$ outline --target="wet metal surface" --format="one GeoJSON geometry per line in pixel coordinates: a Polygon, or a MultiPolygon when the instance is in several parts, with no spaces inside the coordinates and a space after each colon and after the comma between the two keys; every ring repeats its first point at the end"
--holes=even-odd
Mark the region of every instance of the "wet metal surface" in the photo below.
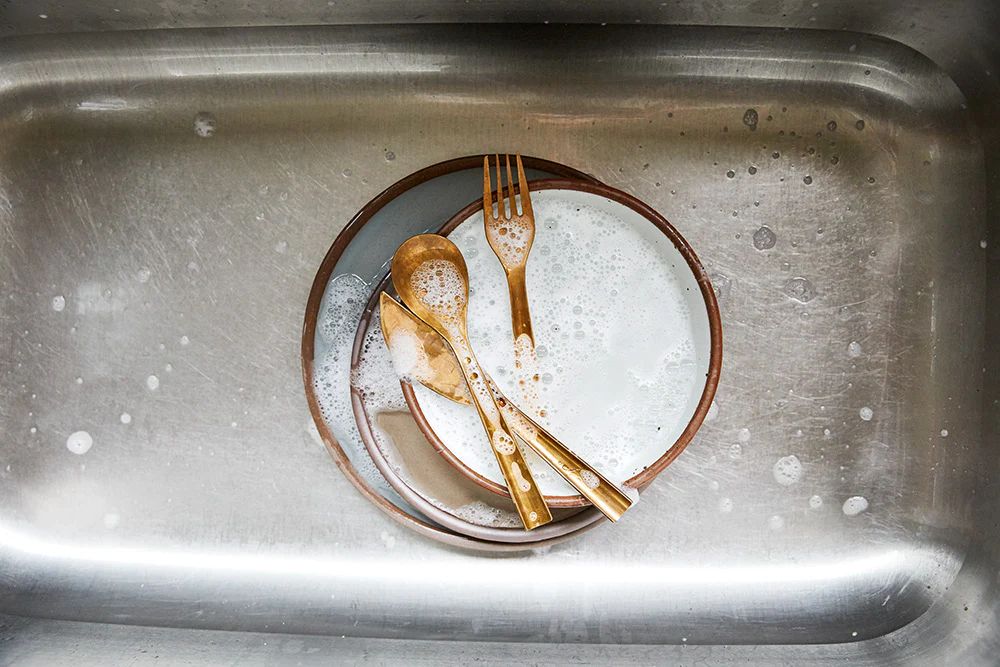
{"type": "Polygon", "coordinates": [[[513,28],[426,26],[42,37],[8,42],[3,56],[0,164],[0,457],[0,604],[10,614],[165,626],[382,637],[651,644],[835,644],[744,655],[762,662],[858,655],[849,643],[870,639],[886,663],[906,654],[891,637],[919,633],[928,643],[995,623],[995,568],[985,556],[995,538],[985,487],[996,466],[983,431],[988,253],[985,137],[957,84],[929,60],[900,44],[855,34],[709,29],[626,28],[518,29],[526,48],[505,46],[513,28]],[[443,548],[392,524],[351,488],[310,432],[299,367],[298,339],[308,287],[326,249],[355,210],[384,187],[424,165],[458,155],[515,149],[575,166],[652,204],[687,237],[713,276],[723,314],[726,356],[714,417],[622,523],[541,552],[497,559],[443,548]],[[515,575],[536,585],[516,594],[496,582],[515,575]]]}

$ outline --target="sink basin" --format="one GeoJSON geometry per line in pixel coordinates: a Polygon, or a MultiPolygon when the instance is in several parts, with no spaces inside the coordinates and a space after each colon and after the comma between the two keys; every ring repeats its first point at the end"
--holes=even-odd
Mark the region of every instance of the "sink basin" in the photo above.
{"type": "MultiPolygon", "coordinates": [[[[866,18],[841,9],[757,2],[727,14],[688,3],[670,10],[642,5],[619,8],[609,21],[720,24],[700,27],[629,25],[244,27],[219,30],[136,31],[131,29],[202,25],[199,14],[72,9],[43,19],[8,8],[0,76],[4,141],[0,153],[0,546],[0,611],[7,655],[45,663],[84,651],[95,660],[155,647],[159,654],[262,662],[327,658],[466,662],[559,659],[733,663],[991,664],[1000,634],[996,471],[997,359],[987,342],[998,324],[985,305],[996,296],[992,168],[999,66],[988,28],[998,17],[970,3],[927,4],[866,18]],[[299,337],[308,289],[327,248],[358,207],[400,178],[438,160],[500,149],[556,159],[647,201],[682,231],[711,273],[722,311],[725,357],[716,407],[694,441],[623,521],[547,549],[496,557],[443,547],[392,523],[355,491],[317,440],[302,389],[299,337]]],[[[343,8],[342,21],[386,20],[389,6],[343,8]]],[[[272,23],[332,22],[294,4],[272,23]]],[[[513,18],[540,21],[540,9],[513,3],[513,18]]],[[[602,21],[556,8],[552,20],[602,21]]],[[[236,26],[249,22],[234,8],[218,20],[236,26]]],[[[469,8],[454,20],[488,20],[469,8]]],[[[417,20],[445,20],[432,8],[417,20]]]]}

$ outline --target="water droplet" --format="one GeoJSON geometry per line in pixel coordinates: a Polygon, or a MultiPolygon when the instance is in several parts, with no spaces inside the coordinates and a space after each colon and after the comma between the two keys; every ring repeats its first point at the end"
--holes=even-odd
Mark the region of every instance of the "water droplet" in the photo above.
{"type": "Polygon", "coordinates": [[[950,432],[946,429],[941,429],[940,434],[941,437],[948,437],[949,433],[950,432]]]}
{"type": "Polygon", "coordinates": [[[777,515],[774,515],[770,517],[768,522],[769,526],[772,530],[779,531],[783,529],[785,525],[785,521],[782,517],[777,515]]]}
{"type": "Polygon", "coordinates": [[[832,156],[830,161],[832,165],[837,165],[839,162],[839,157],[837,156],[832,156]]]}
{"type": "Polygon", "coordinates": [[[777,238],[775,232],[765,225],[755,231],[752,238],[753,246],[758,250],[765,250],[773,248],[775,246],[777,238]]]}
{"type": "Polygon", "coordinates": [[[802,466],[800,460],[794,455],[790,455],[778,459],[772,468],[772,473],[774,478],[777,483],[783,486],[789,486],[799,481],[802,474],[802,466]]]}
{"type": "Polygon", "coordinates": [[[726,173],[727,178],[731,179],[735,177],[735,171],[733,170],[728,170],[726,173]]]}
{"type": "Polygon", "coordinates": [[[719,498],[718,505],[718,510],[722,513],[728,513],[732,512],[733,508],[733,503],[731,499],[727,497],[719,498]]]}
{"type": "Polygon", "coordinates": [[[815,296],[815,289],[812,284],[808,279],[801,277],[795,277],[786,281],[783,290],[786,295],[791,298],[804,303],[811,301],[815,296]]]}
{"type": "Polygon", "coordinates": [[[859,410],[859,415],[861,419],[865,421],[869,421],[873,418],[874,414],[872,408],[865,406],[859,410]]]}
{"type": "Polygon", "coordinates": [[[758,112],[754,108],[750,108],[745,111],[742,120],[743,123],[752,130],[756,130],[759,120],[758,112]]]}
{"type": "Polygon", "coordinates": [[[850,516],[855,516],[865,511],[869,505],[867,499],[861,496],[854,496],[849,498],[843,503],[842,510],[845,515],[850,516]]]}
{"type": "Polygon", "coordinates": [[[387,161],[391,161],[395,160],[396,156],[394,152],[392,151],[386,151],[385,154],[385,160],[387,161]]]}
{"type": "Polygon", "coordinates": [[[752,165],[748,168],[748,173],[751,175],[755,175],[758,171],[757,167],[752,165]]]}
{"type": "Polygon", "coordinates": [[[742,447],[739,443],[735,443],[730,446],[729,451],[729,456],[733,459],[737,459],[741,458],[742,454],[742,447]]]}
{"type": "Polygon", "coordinates": [[[865,122],[862,120],[858,120],[855,124],[856,129],[860,131],[864,129],[865,127],[865,122]]]}
{"type": "Polygon", "coordinates": [[[132,416],[127,412],[123,412],[120,416],[120,423],[127,425],[132,422],[132,416]]]}
{"type": "Polygon", "coordinates": [[[146,380],[146,384],[147,388],[151,391],[155,391],[159,388],[160,384],[159,378],[155,375],[149,375],[146,380]]]}
{"type": "Polygon", "coordinates": [[[195,134],[202,138],[207,138],[211,137],[216,133],[217,127],[217,121],[214,115],[208,112],[201,111],[194,116],[194,121],[193,125],[195,134]]]}
{"type": "Polygon", "coordinates": [[[987,240],[984,239],[979,241],[980,248],[985,249],[989,246],[987,240]]]}
{"type": "Polygon", "coordinates": [[[803,179],[804,184],[808,185],[812,184],[813,180],[811,176],[810,175],[806,175],[803,179]]]}
{"type": "Polygon", "coordinates": [[[282,254],[286,252],[288,247],[287,241],[281,240],[275,244],[274,249],[276,253],[282,254]]]}
{"type": "Polygon", "coordinates": [[[151,270],[147,268],[143,267],[138,270],[136,275],[137,279],[140,283],[146,283],[150,280],[151,274],[151,270]]]}
{"type": "Polygon", "coordinates": [[[818,495],[812,495],[809,500],[809,507],[812,509],[819,509],[823,504],[822,498],[818,495]]]}
{"type": "Polygon", "coordinates": [[[830,120],[827,125],[827,129],[832,132],[836,130],[837,128],[837,122],[830,120]]]}
{"type": "Polygon", "coordinates": [[[190,342],[190,338],[186,335],[182,335],[179,340],[180,345],[185,346],[187,346],[190,342]]]}
{"type": "Polygon", "coordinates": [[[775,150],[772,154],[772,158],[775,159],[781,158],[780,157],[780,152],[776,151],[775,150]]]}
{"type": "Polygon", "coordinates": [[[91,448],[93,444],[93,438],[87,431],[75,431],[67,438],[66,445],[67,449],[71,452],[78,455],[82,455],[88,452],[91,448]]]}
{"type": "Polygon", "coordinates": [[[739,442],[744,444],[749,442],[751,438],[751,431],[747,428],[743,428],[737,433],[737,438],[739,442]]]}
{"type": "Polygon", "coordinates": [[[53,310],[57,312],[61,312],[64,310],[66,302],[65,297],[61,295],[57,295],[52,298],[51,302],[51,306],[53,310]]]}
{"type": "Polygon", "coordinates": [[[875,177],[871,176],[870,175],[867,179],[868,183],[874,184],[876,181],[875,177]]]}

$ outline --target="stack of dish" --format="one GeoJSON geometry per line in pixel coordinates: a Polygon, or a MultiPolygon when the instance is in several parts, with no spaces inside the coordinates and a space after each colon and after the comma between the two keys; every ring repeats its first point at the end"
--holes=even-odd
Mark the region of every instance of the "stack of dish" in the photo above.
{"type": "Polygon", "coordinates": [[[303,338],[305,389],[318,431],[337,463],[356,487],[392,518],[425,535],[453,545],[494,551],[537,547],[581,533],[603,521],[603,515],[558,474],[524,446],[524,458],[554,520],[529,531],[521,523],[475,409],[411,380],[407,366],[414,364],[386,345],[379,319],[380,297],[393,292],[388,263],[399,246],[413,235],[435,231],[456,243],[469,270],[468,335],[482,368],[488,370],[499,389],[607,479],[629,494],[641,491],[681,453],[703,421],[714,395],[721,365],[721,325],[713,291],[698,258],[677,231],[649,206],[566,166],[544,160],[524,158],[536,226],[526,271],[536,355],[529,373],[516,362],[506,272],[488,245],[483,220],[483,156],[475,156],[433,165],[398,182],[367,204],[337,238],[320,267],[308,302],[303,338]]]}

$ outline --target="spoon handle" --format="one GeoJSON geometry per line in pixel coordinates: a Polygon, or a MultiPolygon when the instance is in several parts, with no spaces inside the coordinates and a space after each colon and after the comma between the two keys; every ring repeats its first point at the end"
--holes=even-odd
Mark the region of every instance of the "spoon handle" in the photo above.
{"type": "Polygon", "coordinates": [[[534,340],[525,279],[525,269],[523,265],[513,269],[507,273],[507,278],[511,311],[513,336],[516,341],[521,335],[527,335],[532,342],[532,347],[534,340]]]}
{"type": "Polygon", "coordinates": [[[558,473],[613,522],[618,520],[634,502],[612,483],[529,417],[515,405],[503,396],[494,382],[489,379],[489,386],[501,410],[512,430],[558,473]]]}
{"type": "Polygon", "coordinates": [[[450,341],[469,388],[473,403],[476,407],[512,499],[526,529],[530,530],[550,522],[552,515],[519,449],[487,384],[487,379],[467,342],[463,337],[453,336],[450,341]]]}

